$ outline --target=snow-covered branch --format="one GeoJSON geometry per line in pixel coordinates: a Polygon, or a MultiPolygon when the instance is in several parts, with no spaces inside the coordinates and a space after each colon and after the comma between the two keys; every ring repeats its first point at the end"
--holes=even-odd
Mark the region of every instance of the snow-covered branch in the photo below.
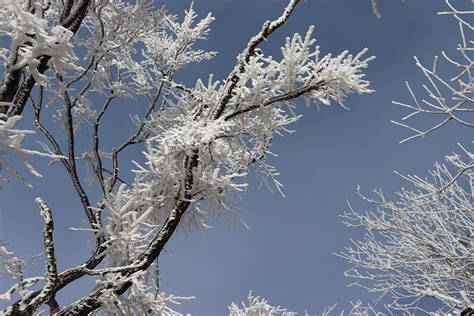
{"type": "Polygon", "coordinates": [[[273,21],[267,21],[264,23],[260,32],[250,39],[246,47],[240,55],[237,63],[234,69],[228,77],[226,81],[226,85],[217,105],[217,106],[213,112],[213,118],[215,119],[221,116],[227,104],[231,98],[235,88],[240,80],[240,74],[245,72],[246,64],[249,63],[251,57],[256,55],[256,50],[259,44],[268,38],[271,34],[285,23],[293,11],[300,0],[291,0],[280,17],[273,21]]]}
{"type": "Polygon", "coordinates": [[[0,113],[6,114],[8,110],[11,115],[21,115],[30,94],[36,83],[45,84],[49,82],[47,77],[42,74],[50,67],[58,74],[63,74],[65,70],[77,68],[77,59],[74,54],[73,47],[69,41],[71,37],[79,28],[90,4],[90,0],[82,0],[73,5],[68,1],[63,7],[62,1],[56,1],[34,2],[25,0],[17,1],[8,0],[0,3],[0,12],[1,20],[0,25],[1,35],[10,38],[10,49],[4,49],[2,54],[3,66],[6,70],[0,91],[0,101],[14,103],[9,105],[1,105],[0,113]],[[21,83],[21,77],[24,73],[25,79],[21,83]],[[56,24],[59,19],[60,24],[56,24]]]}
{"type": "Polygon", "coordinates": [[[40,210],[45,223],[44,234],[44,239],[46,258],[46,263],[47,271],[45,279],[46,283],[44,287],[40,293],[28,304],[31,310],[35,310],[42,304],[45,299],[49,297],[54,290],[57,282],[58,276],[56,260],[54,246],[53,231],[54,227],[54,223],[51,210],[42,198],[38,197],[36,201],[40,210]]]}
{"type": "Polygon", "coordinates": [[[393,201],[387,199],[381,191],[375,191],[376,197],[372,198],[361,195],[364,200],[375,206],[375,210],[360,213],[352,209],[343,215],[344,223],[350,227],[360,227],[366,230],[365,238],[354,242],[340,255],[354,265],[346,274],[357,279],[355,284],[377,292],[390,292],[395,301],[394,306],[408,307],[416,303],[420,297],[430,296],[436,298],[446,306],[445,311],[460,311],[472,305],[474,301],[474,290],[472,282],[474,219],[473,195],[474,171],[465,167],[474,162],[474,155],[466,151],[463,156],[455,154],[447,157],[448,165],[436,164],[435,169],[430,172],[432,181],[416,176],[404,177],[414,185],[414,191],[403,189],[397,193],[397,200],[393,201]],[[461,177],[456,177],[460,170],[464,170],[461,177]]]}
{"type": "Polygon", "coordinates": [[[268,303],[265,299],[257,296],[253,296],[251,291],[248,297],[248,302],[246,305],[243,301],[240,307],[238,304],[232,303],[229,307],[229,316],[255,316],[259,315],[264,316],[274,316],[278,315],[285,316],[296,316],[297,313],[289,311],[279,306],[273,306],[268,303]]]}
{"type": "Polygon", "coordinates": [[[418,137],[423,138],[433,132],[450,122],[454,122],[467,127],[474,127],[474,122],[473,118],[474,110],[474,80],[472,72],[474,66],[473,51],[473,42],[474,26],[472,22],[473,11],[460,11],[455,9],[448,0],[445,1],[450,10],[438,14],[452,16],[457,20],[460,32],[461,41],[454,53],[460,57],[451,57],[444,51],[441,53],[444,60],[452,69],[455,73],[451,78],[447,79],[445,75],[446,71],[439,71],[444,67],[438,67],[439,59],[436,55],[432,65],[426,66],[415,56],[416,65],[421,71],[429,84],[422,85],[429,98],[419,100],[408,82],[406,84],[409,92],[412,98],[412,103],[394,102],[393,103],[409,110],[411,112],[400,120],[392,122],[410,130],[415,134],[402,140],[401,143],[418,137]],[[412,124],[404,122],[417,116],[420,114],[433,117],[433,124],[430,128],[423,130],[416,127],[412,124]]]}
{"type": "MultiPolygon", "coordinates": [[[[439,301],[443,308],[438,312],[468,312],[474,305],[473,269],[474,263],[473,251],[474,219],[473,189],[474,177],[474,153],[459,144],[463,153],[446,156],[447,164],[436,163],[434,169],[430,172],[431,180],[416,175],[400,176],[411,183],[413,190],[403,189],[396,193],[395,200],[386,198],[381,190],[375,190],[375,198],[360,194],[365,201],[373,205],[374,210],[359,212],[351,209],[343,215],[344,223],[350,227],[359,227],[365,230],[365,237],[352,242],[340,256],[348,260],[353,267],[345,273],[356,280],[353,284],[361,286],[373,292],[390,293],[393,300],[390,307],[412,313],[419,311],[418,302],[425,297],[432,297],[439,301]]],[[[459,61],[442,52],[443,57],[457,72],[450,80],[445,78],[449,72],[444,68],[438,66],[438,56],[431,67],[425,67],[415,56],[416,64],[430,84],[423,86],[431,100],[419,100],[407,82],[407,86],[413,100],[413,104],[393,102],[412,111],[401,120],[407,120],[419,114],[440,119],[429,129],[422,130],[405,123],[394,122],[415,132],[413,136],[406,138],[402,142],[419,137],[424,137],[451,121],[455,121],[467,127],[472,127],[474,81],[471,73],[473,65],[472,52],[472,33],[474,29],[469,18],[474,12],[457,10],[446,0],[449,11],[438,14],[452,16],[457,20],[461,36],[461,44],[456,48],[460,56],[459,61]]]]}
{"type": "MultiPolygon", "coordinates": [[[[317,104],[343,103],[351,93],[372,93],[363,72],[373,57],[365,57],[366,49],[353,56],[346,51],[336,56],[322,54],[313,37],[314,26],[303,36],[296,34],[287,38],[277,59],[265,54],[258,46],[287,21],[300,0],[290,0],[280,17],[264,23],[261,30],[251,38],[240,55],[234,69],[224,82],[216,81],[211,74],[205,82],[199,78],[193,88],[174,81],[175,74],[189,64],[212,59],[217,53],[196,48],[196,44],[207,37],[214,17],[210,14],[199,20],[192,6],[186,11],[183,20],[163,9],[156,10],[149,1],[131,2],[119,0],[99,1],[51,1],[49,7],[36,6],[34,10],[11,3],[0,12],[15,17],[4,24],[7,36],[14,42],[5,55],[6,84],[3,88],[24,101],[0,97],[11,114],[22,110],[26,96],[33,104],[35,126],[49,141],[54,158],[61,161],[76,191],[95,236],[96,244],[89,259],[83,263],[60,273],[56,271],[52,233],[52,216],[43,200],[37,200],[46,223],[45,240],[48,272],[45,286],[13,307],[17,310],[36,311],[39,305],[45,303],[56,306],[54,296],[65,286],[86,275],[95,276],[97,285],[90,294],[60,311],[61,315],[77,313],[167,313],[174,315],[171,309],[159,309],[163,302],[175,299],[152,293],[159,291],[157,260],[167,242],[179,230],[208,229],[207,217],[214,214],[225,215],[234,208],[236,195],[247,188],[249,171],[256,170],[263,182],[270,180],[279,191],[278,171],[267,162],[272,139],[288,131],[288,126],[298,119],[295,100],[300,97],[317,104]],[[138,106],[144,105],[141,116],[132,117],[137,128],[121,142],[105,149],[101,126],[117,103],[125,100],[138,106]],[[122,167],[123,151],[144,145],[144,162],[136,163],[133,171],[122,167]],[[91,182],[101,193],[95,202],[84,188],[81,163],[85,161],[90,172],[91,182]],[[44,117],[49,109],[55,109],[54,119],[64,128],[65,142],[48,127],[44,117]],[[89,129],[90,151],[78,153],[79,129],[89,129]],[[38,94],[31,94],[31,89],[37,81],[41,86],[38,94]],[[15,72],[24,74],[24,82],[19,82],[15,72]],[[121,178],[132,180],[120,186],[121,178]],[[47,71],[55,71],[52,77],[47,71]]],[[[5,118],[5,133],[17,133],[12,128],[16,115],[5,118]]],[[[20,132],[17,137],[20,142],[13,147],[21,154],[26,152],[18,146],[24,135],[20,132]]]]}

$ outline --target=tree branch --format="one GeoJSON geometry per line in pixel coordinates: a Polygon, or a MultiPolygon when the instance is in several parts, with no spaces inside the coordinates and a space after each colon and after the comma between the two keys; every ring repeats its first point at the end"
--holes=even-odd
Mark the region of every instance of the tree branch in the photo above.
{"type": "Polygon", "coordinates": [[[95,172],[96,172],[104,197],[106,196],[108,188],[106,188],[105,183],[103,171],[102,159],[101,159],[99,151],[99,138],[98,134],[99,130],[99,125],[100,127],[102,117],[104,116],[109,106],[114,98],[113,94],[110,95],[106,101],[103,106],[98,116],[97,116],[93,126],[93,151],[97,164],[95,172]]]}
{"type": "Polygon", "coordinates": [[[118,157],[121,152],[129,146],[136,143],[140,135],[145,127],[146,121],[151,114],[155,109],[156,103],[160,97],[163,91],[164,82],[162,82],[158,90],[157,94],[153,97],[149,97],[149,106],[146,112],[140,125],[137,129],[135,133],[128,138],[119,146],[114,148],[112,154],[112,175],[110,183],[109,192],[112,190],[119,176],[119,164],[118,157]]]}
{"type": "Polygon", "coordinates": [[[31,301],[30,306],[32,310],[36,310],[48,297],[54,291],[58,278],[57,268],[55,255],[53,233],[54,228],[54,224],[51,210],[47,205],[41,197],[36,198],[36,202],[41,210],[41,214],[45,222],[44,235],[45,252],[46,254],[47,269],[46,284],[39,295],[38,295],[31,301]]]}
{"type": "Polygon", "coordinates": [[[291,0],[280,17],[272,22],[267,21],[263,24],[262,29],[258,34],[251,38],[251,39],[247,46],[241,54],[238,62],[234,69],[228,77],[226,81],[226,86],[214,112],[212,116],[215,119],[219,118],[224,111],[225,107],[232,96],[232,94],[240,79],[238,75],[245,71],[245,67],[251,57],[255,55],[255,51],[258,45],[261,43],[276,30],[284,24],[291,14],[297,5],[302,0],[291,0]]]}
{"type": "MultiPolygon", "coordinates": [[[[36,82],[31,74],[23,83],[19,90],[19,85],[22,72],[21,70],[8,70],[5,75],[3,83],[0,89],[0,102],[12,102],[15,97],[15,108],[10,111],[14,111],[10,115],[20,115],[23,111],[24,107],[33,88],[36,82]]],[[[68,0],[65,5],[61,17],[60,25],[61,25],[76,34],[87,12],[87,9],[90,3],[90,0],[81,0],[71,12],[72,5],[74,1],[68,0]]],[[[44,73],[48,68],[47,64],[51,56],[39,56],[40,64],[37,71],[41,74],[44,73]]],[[[0,106],[0,114],[6,114],[10,109],[6,106],[0,106]]]]}
{"type": "Polygon", "coordinates": [[[324,81],[319,81],[317,82],[297,89],[286,93],[269,98],[261,104],[252,105],[244,109],[237,110],[225,116],[224,120],[228,120],[234,117],[247,112],[251,111],[260,107],[265,107],[275,103],[280,102],[287,101],[298,97],[311,91],[316,90],[325,85],[327,83],[324,81]]]}
{"type": "MultiPolygon", "coordinates": [[[[78,194],[90,224],[92,228],[96,231],[98,227],[93,213],[91,209],[91,205],[89,201],[88,197],[83,188],[80,182],[77,172],[75,153],[75,141],[73,121],[72,112],[72,105],[69,97],[66,91],[63,94],[63,98],[65,103],[66,113],[67,118],[65,124],[67,133],[68,147],[68,156],[69,172],[74,186],[78,194]]],[[[95,232],[96,236],[99,233],[95,232]]]]}
{"type": "Polygon", "coordinates": [[[176,229],[183,215],[191,203],[193,180],[193,171],[198,165],[198,156],[196,151],[192,157],[187,156],[185,160],[186,172],[184,183],[185,192],[183,197],[177,199],[174,207],[168,216],[163,225],[148,246],[146,250],[131,263],[128,268],[123,271],[120,269],[119,276],[126,281],[117,284],[109,283],[96,289],[86,297],[74,303],[61,311],[58,315],[86,315],[97,309],[101,306],[100,300],[103,294],[111,290],[115,292],[115,294],[120,295],[124,293],[133,283],[126,278],[139,271],[145,271],[159,255],[170,238],[176,229]]]}

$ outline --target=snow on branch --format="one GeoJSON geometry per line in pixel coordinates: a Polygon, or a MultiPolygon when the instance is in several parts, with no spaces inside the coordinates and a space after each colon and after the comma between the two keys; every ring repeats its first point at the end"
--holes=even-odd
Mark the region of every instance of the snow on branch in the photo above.
{"type": "Polygon", "coordinates": [[[260,32],[250,39],[246,47],[240,55],[238,59],[238,62],[234,69],[228,77],[226,81],[226,85],[217,105],[213,113],[213,118],[219,118],[222,114],[228,101],[229,101],[237,84],[240,81],[239,74],[245,72],[245,65],[249,62],[251,57],[256,55],[258,45],[268,38],[272,33],[283,25],[288,19],[294,10],[296,6],[301,0],[291,0],[280,17],[273,21],[267,21],[264,23],[260,32]]]}
{"type": "MultiPolygon", "coordinates": [[[[188,232],[193,228],[208,229],[207,218],[210,213],[225,215],[233,206],[233,197],[248,186],[247,176],[251,168],[255,168],[261,175],[262,181],[271,180],[280,191],[282,185],[277,181],[278,171],[266,162],[266,156],[272,154],[270,150],[272,137],[288,131],[287,126],[298,119],[292,101],[301,96],[308,100],[325,104],[335,101],[343,105],[346,97],[352,93],[370,93],[369,82],[364,79],[363,71],[374,57],[365,58],[366,49],[353,56],[346,51],[335,57],[330,55],[322,56],[312,37],[313,27],[303,37],[297,34],[287,40],[282,50],[282,58],[278,61],[260,51],[256,53],[254,44],[260,40],[253,37],[247,46],[252,52],[238,61],[235,72],[235,83],[229,91],[229,81],[222,83],[210,76],[206,84],[199,79],[193,89],[178,89],[167,96],[165,106],[159,111],[151,112],[145,122],[145,163],[136,163],[134,183],[129,186],[123,185],[108,198],[105,204],[109,217],[102,233],[105,238],[105,269],[83,272],[108,278],[121,277],[153,266],[153,261],[178,226],[188,232]],[[227,100],[219,115],[223,100],[227,100]]],[[[80,302],[70,307],[69,311],[80,310],[99,303],[109,285],[117,293],[122,291],[120,285],[109,282],[80,302]]],[[[266,28],[276,29],[280,22],[274,25],[270,22],[264,25],[262,36],[268,36],[266,28]]],[[[286,19],[291,11],[288,7],[283,15],[286,19]]],[[[154,276],[152,268],[148,273],[154,276]]],[[[298,2],[292,1],[290,7],[298,2]]]]}
{"type": "Polygon", "coordinates": [[[45,223],[44,234],[44,240],[47,262],[47,268],[48,276],[47,280],[49,285],[52,286],[56,282],[57,276],[57,270],[55,254],[54,247],[54,242],[53,235],[54,223],[51,210],[41,197],[37,197],[36,201],[38,205],[41,210],[41,214],[43,218],[45,223]]]}
{"type": "MultiPolygon", "coordinates": [[[[322,54],[313,37],[314,26],[303,35],[296,34],[287,38],[278,57],[267,56],[258,46],[284,25],[300,0],[291,0],[277,19],[265,22],[259,32],[250,39],[238,59],[234,69],[222,83],[210,75],[204,80],[198,79],[193,87],[187,87],[173,80],[177,71],[192,63],[211,59],[217,53],[198,49],[195,44],[208,36],[213,17],[210,13],[199,21],[192,5],[182,20],[163,9],[155,10],[150,1],[136,1],[111,0],[86,2],[51,2],[51,9],[21,10],[10,22],[3,22],[8,36],[14,39],[12,48],[5,55],[5,66],[13,72],[26,72],[42,84],[35,109],[35,123],[58,153],[61,153],[60,142],[39,122],[44,90],[46,105],[61,103],[64,107],[57,110],[55,119],[66,126],[69,161],[61,160],[73,183],[96,234],[96,248],[85,263],[58,274],[54,265],[54,248],[52,242],[52,218],[45,201],[37,200],[46,222],[45,237],[48,270],[46,285],[32,302],[36,304],[46,303],[63,287],[85,275],[96,276],[97,287],[86,296],[62,310],[59,314],[100,312],[130,314],[161,313],[174,315],[171,310],[159,309],[161,302],[169,299],[159,296],[158,257],[172,235],[180,228],[187,232],[196,228],[202,230],[209,228],[207,221],[209,215],[226,215],[235,208],[235,197],[248,186],[249,173],[255,172],[263,182],[281,191],[277,170],[267,162],[273,138],[291,131],[288,126],[298,120],[295,100],[300,97],[317,104],[339,103],[344,107],[348,95],[373,92],[363,74],[373,57],[367,57],[365,49],[353,56],[346,51],[336,56],[322,54]],[[144,116],[132,118],[137,130],[109,152],[105,152],[101,140],[101,124],[117,99],[125,99],[134,106],[145,100],[144,116]],[[95,208],[82,186],[77,151],[78,128],[92,126],[93,139],[92,152],[82,153],[100,187],[101,196],[95,208]],[[127,170],[120,163],[120,153],[135,144],[144,144],[143,160],[124,176],[127,170]],[[68,17],[84,6],[89,8],[82,22],[83,29],[73,39],[68,17]],[[46,78],[40,70],[52,66],[59,75],[46,86],[46,78]],[[62,21],[62,28],[51,23],[53,16],[62,21]],[[37,61],[49,60],[49,64],[39,68],[37,61]],[[29,41],[26,27],[30,27],[34,38],[29,41]],[[19,16],[31,17],[29,26],[19,16]],[[119,179],[127,179],[127,185],[117,185],[119,179]],[[22,23],[21,28],[9,23],[22,23]]],[[[8,149],[19,155],[30,153],[19,146],[27,132],[12,129],[19,117],[13,116],[4,120],[4,133],[8,149]]],[[[7,16],[21,9],[13,4],[2,12],[7,16]]],[[[265,306],[264,302],[257,298],[253,303],[265,306]]]]}
{"type": "Polygon", "coordinates": [[[14,72],[25,68],[32,75],[36,82],[43,85],[49,84],[50,80],[37,69],[40,64],[40,57],[49,56],[49,63],[57,74],[63,76],[68,69],[79,69],[77,64],[78,60],[73,51],[73,47],[70,42],[73,32],[60,25],[51,25],[50,21],[58,15],[58,11],[53,9],[48,11],[42,4],[36,3],[35,9],[31,12],[23,9],[24,5],[20,3],[24,1],[4,1],[0,6],[0,25],[1,35],[9,37],[11,42],[9,50],[4,50],[7,54],[2,55],[5,68],[9,71],[14,72]]]}
{"type": "MultiPolygon", "coordinates": [[[[135,232],[148,228],[133,226],[146,222],[157,226],[164,221],[180,193],[186,171],[183,167],[185,159],[198,151],[199,163],[194,172],[193,187],[191,191],[194,212],[188,212],[183,219],[183,226],[188,232],[191,227],[206,228],[206,215],[199,206],[202,200],[208,208],[226,210],[233,194],[245,189],[247,185],[246,175],[251,164],[260,171],[263,180],[270,178],[279,190],[281,186],[276,179],[278,172],[264,160],[265,155],[270,154],[270,142],[273,137],[288,130],[286,126],[296,121],[299,117],[293,113],[292,101],[301,96],[314,101],[328,104],[333,100],[342,104],[349,93],[370,93],[369,82],[363,79],[363,71],[373,57],[363,58],[365,50],[354,56],[345,52],[334,58],[330,54],[320,58],[319,47],[310,53],[310,48],[314,43],[311,27],[304,39],[297,34],[282,49],[283,57],[280,63],[262,54],[251,58],[249,63],[241,74],[223,115],[217,119],[213,118],[213,104],[219,104],[227,85],[221,84],[210,76],[206,86],[200,79],[191,93],[180,94],[168,99],[166,108],[159,112],[151,114],[146,123],[146,131],[149,136],[146,142],[145,165],[136,165],[134,185],[130,188],[123,187],[115,194],[115,206],[110,205],[118,219],[133,213],[134,221],[126,220],[128,224],[135,222],[130,228],[135,232]]],[[[126,227],[118,222],[108,227],[126,227]]]]}
{"type": "Polygon", "coordinates": [[[50,296],[54,290],[57,283],[58,277],[57,267],[54,246],[53,231],[54,227],[54,223],[51,210],[41,197],[37,197],[36,202],[40,210],[45,223],[44,232],[43,230],[46,259],[46,277],[45,279],[46,283],[45,285],[38,295],[35,296],[28,305],[31,310],[34,310],[40,306],[44,300],[50,296]]]}
{"type": "Polygon", "coordinates": [[[285,316],[296,316],[297,313],[289,311],[279,306],[273,306],[269,304],[267,300],[258,296],[253,296],[251,290],[248,297],[248,302],[246,305],[243,301],[240,306],[234,303],[233,303],[228,307],[229,311],[229,316],[278,316],[276,315],[285,316]]]}
{"type": "MultiPolygon", "coordinates": [[[[144,272],[139,272],[132,276],[131,281],[133,283],[128,294],[118,295],[112,290],[104,291],[101,298],[102,309],[88,315],[152,315],[175,316],[180,316],[185,315],[175,310],[179,305],[188,300],[194,299],[194,297],[184,297],[173,295],[169,295],[155,288],[150,289],[144,272]]],[[[114,284],[121,280],[105,279],[101,282],[98,282],[98,285],[112,281],[114,284]]],[[[70,315],[66,313],[65,315],[70,315]]]]}
{"type": "MultiPolygon", "coordinates": [[[[265,299],[258,296],[254,296],[251,290],[248,297],[248,303],[243,302],[239,305],[233,302],[228,308],[229,310],[229,316],[296,316],[298,313],[290,311],[279,306],[272,305],[265,299]]],[[[362,301],[358,300],[355,302],[350,302],[351,308],[346,314],[344,310],[336,313],[336,308],[337,304],[327,307],[323,310],[321,314],[313,314],[323,316],[338,315],[342,316],[346,315],[351,316],[368,316],[372,315],[377,316],[382,316],[389,315],[378,311],[377,311],[370,305],[365,305],[362,301]]],[[[308,316],[313,315],[306,311],[303,315],[308,316]]]]}

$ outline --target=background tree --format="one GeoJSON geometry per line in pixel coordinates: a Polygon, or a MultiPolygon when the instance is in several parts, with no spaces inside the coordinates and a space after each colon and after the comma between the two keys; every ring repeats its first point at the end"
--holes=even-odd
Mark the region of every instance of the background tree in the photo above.
{"type": "MultiPolygon", "coordinates": [[[[460,145],[461,153],[446,156],[446,163],[437,163],[430,173],[431,179],[414,176],[401,176],[410,182],[414,189],[401,189],[393,199],[385,196],[381,190],[375,190],[375,197],[367,197],[359,192],[360,196],[376,208],[362,213],[351,209],[342,216],[348,227],[361,227],[366,231],[365,238],[353,241],[342,255],[354,266],[345,274],[356,279],[354,283],[371,291],[390,296],[393,300],[389,307],[412,313],[420,310],[420,300],[426,297],[435,298],[441,305],[440,312],[469,313],[474,307],[474,199],[474,154],[468,149],[471,144],[460,145]]],[[[404,122],[422,115],[434,117],[432,125],[424,130],[408,123],[393,122],[410,130],[414,134],[401,142],[429,135],[450,122],[455,122],[469,128],[474,127],[473,112],[474,90],[472,49],[474,27],[471,22],[474,11],[459,11],[447,0],[447,11],[438,13],[442,16],[450,16],[458,21],[461,41],[455,52],[442,52],[443,59],[451,68],[438,64],[438,55],[430,67],[425,66],[415,57],[416,64],[427,80],[427,84],[423,85],[428,97],[420,100],[407,82],[413,103],[393,102],[406,109],[411,112],[401,119],[404,122]]]]}
{"type": "Polygon", "coordinates": [[[263,181],[272,181],[278,190],[281,184],[275,179],[277,172],[266,160],[274,136],[285,131],[287,125],[298,120],[292,100],[301,96],[309,102],[327,104],[336,102],[342,105],[347,94],[371,92],[362,72],[372,58],[364,58],[365,50],[353,56],[346,51],[335,57],[321,54],[312,37],[312,26],[304,37],[297,34],[287,40],[278,59],[266,55],[259,46],[286,22],[300,1],[291,0],[278,19],[265,22],[259,32],[251,38],[238,58],[234,69],[222,83],[213,79],[198,80],[193,88],[173,81],[176,72],[191,63],[210,60],[216,53],[193,48],[196,42],[207,37],[213,17],[211,13],[198,22],[192,6],[182,20],[163,9],[155,10],[152,3],[142,1],[132,4],[122,1],[25,1],[0,1],[1,31],[9,40],[9,49],[3,49],[4,78],[0,94],[3,142],[7,151],[15,152],[23,159],[27,153],[44,155],[63,165],[75,189],[95,240],[95,246],[88,260],[64,271],[58,271],[53,238],[54,216],[43,198],[35,199],[45,222],[44,237],[46,273],[44,277],[26,278],[23,272],[25,261],[16,257],[2,245],[2,264],[14,278],[14,284],[1,298],[11,299],[13,294],[20,294],[3,313],[18,315],[36,313],[42,304],[48,304],[52,312],[62,315],[94,313],[118,314],[175,313],[163,303],[177,299],[159,293],[157,257],[177,229],[205,228],[207,213],[224,214],[233,206],[233,195],[247,187],[248,168],[256,169],[263,181]],[[127,139],[108,150],[102,144],[101,124],[117,100],[147,104],[147,109],[142,117],[132,117],[137,127],[127,139]],[[25,112],[27,103],[32,105],[34,127],[48,140],[41,151],[29,151],[22,147],[23,137],[30,132],[14,130],[13,126],[25,112]],[[96,277],[96,286],[88,295],[59,311],[55,296],[60,290],[85,276],[96,277]],[[121,164],[123,151],[134,146],[144,152],[143,163],[137,162],[129,175],[121,164]],[[98,191],[95,201],[83,186],[86,165],[98,191]],[[64,128],[61,134],[55,134],[49,126],[52,121],[43,115],[48,108],[57,110],[53,118],[64,128]],[[90,139],[88,149],[83,149],[86,137],[90,139]]]}

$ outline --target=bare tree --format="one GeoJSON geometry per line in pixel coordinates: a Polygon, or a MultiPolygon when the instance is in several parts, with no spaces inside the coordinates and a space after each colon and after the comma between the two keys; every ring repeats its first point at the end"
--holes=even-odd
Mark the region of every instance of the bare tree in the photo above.
{"type": "MultiPolygon", "coordinates": [[[[350,227],[362,227],[366,232],[364,239],[353,241],[341,255],[354,266],[345,274],[356,279],[355,284],[382,295],[388,294],[393,300],[390,307],[413,313],[419,310],[419,301],[425,297],[435,298],[441,305],[439,312],[452,312],[469,314],[474,307],[474,154],[460,144],[463,153],[446,156],[447,164],[436,163],[429,179],[416,176],[401,176],[413,186],[413,190],[403,189],[397,193],[394,200],[386,197],[381,190],[375,190],[375,197],[367,197],[358,192],[364,200],[376,208],[370,211],[358,212],[352,209],[343,215],[344,223],[350,227]]],[[[431,128],[421,130],[408,123],[393,122],[415,133],[401,142],[416,138],[423,138],[450,122],[456,122],[468,128],[474,127],[473,115],[474,83],[471,71],[474,64],[472,57],[474,27],[471,22],[474,11],[459,11],[446,0],[448,11],[438,14],[451,16],[458,21],[462,41],[456,49],[457,59],[442,51],[442,55],[445,61],[454,68],[455,75],[450,79],[446,79],[446,73],[438,70],[438,57],[434,58],[433,66],[426,67],[415,57],[416,64],[429,82],[423,86],[429,98],[419,100],[407,82],[408,89],[413,99],[412,103],[393,102],[411,111],[401,121],[406,121],[418,115],[432,116],[436,119],[431,128]]]]}
{"type": "Polygon", "coordinates": [[[164,247],[179,227],[186,229],[206,227],[208,213],[226,214],[231,206],[233,194],[246,188],[249,167],[257,170],[264,181],[272,180],[278,189],[276,170],[265,161],[273,137],[285,131],[287,125],[297,121],[292,100],[302,96],[309,102],[328,104],[335,102],[342,105],[348,93],[371,93],[362,72],[373,57],[365,58],[366,49],[354,56],[345,51],[337,56],[322,56],[312,37],[313,27],[303,36],[296,34],[283,45],[281,58],[275,59],[265,54],[259,46],[286,23],[301,1],[291,0],[276,20],[265,22],[242,51],[232,72],[221,83],[210,76],[206,81],[198,80],[193,88],[174,82],[175,74],[189,64],[213,59],[215,52],[196,49],[194,44],[207,36],[214,17],[210,14],[199,21],[191,5],[182,20],[163,9],[156,9],[152,2],[138,1],[134,4],[119,0],[65,1],[0,0],[0,32],[10,40],[10,47],[2,50],[4,77],[0,93],[2,120],[0,135],[7,152],[15,152],[29,165],[24,154],[45,155],[61,163],[71,181],[95,239],[95,246],[88,260],[64,271],[58,271],[53,238],[54,212],[41,197],[36,200],[44,220],[45,276],[25,279],[22,270],[25,263],[4,248],[0,248],[1,261],[14,278],[14,285],[0,298],[11,299],[18,293],[17,300],[2,312],[8,315],[30,315],[36,313],[42,304],[49,304],[51,313],[61,315],[110,314],[177,314],[166,304],[181,299],[159,293],[157,260],[164,247]],[[101,125],[113,106],[122,100],[147,107],[142,116],[133,118],[137,129],[109,151],[103,146],[101,125]],[[96,287],[87,295],[61,310],[54,297],[60,290],[84,276],[96,277],[96,287]],[[21,142],[29,132],[12,128],[27,108],[31,104],[33,127],[48,140],[41,151],[27,151],[21,142]],[[130,149],[144,152],[144,163],[136,165],[132,171],[123,167],[123,152],[130,149]],[[88,166],[101,197],[94,202],[84,188],[84,163],[88,166]],[[55,135],[50,127],[51,119],[45,116],[48,107],[56,109],[55,120],[64,126],[63,135],[55,135]],[[89,132],[89,151],[79,152],[78,143],[85,144],[85,132],[79,133],[80,128],[89,132]],[[65,136],[67,141],[65,146],[58,139],[65,136]],[[14,134],[17,142],[6,142],[14,134]],[[130,184],[124,178],[134,178],[130,184]]]}

